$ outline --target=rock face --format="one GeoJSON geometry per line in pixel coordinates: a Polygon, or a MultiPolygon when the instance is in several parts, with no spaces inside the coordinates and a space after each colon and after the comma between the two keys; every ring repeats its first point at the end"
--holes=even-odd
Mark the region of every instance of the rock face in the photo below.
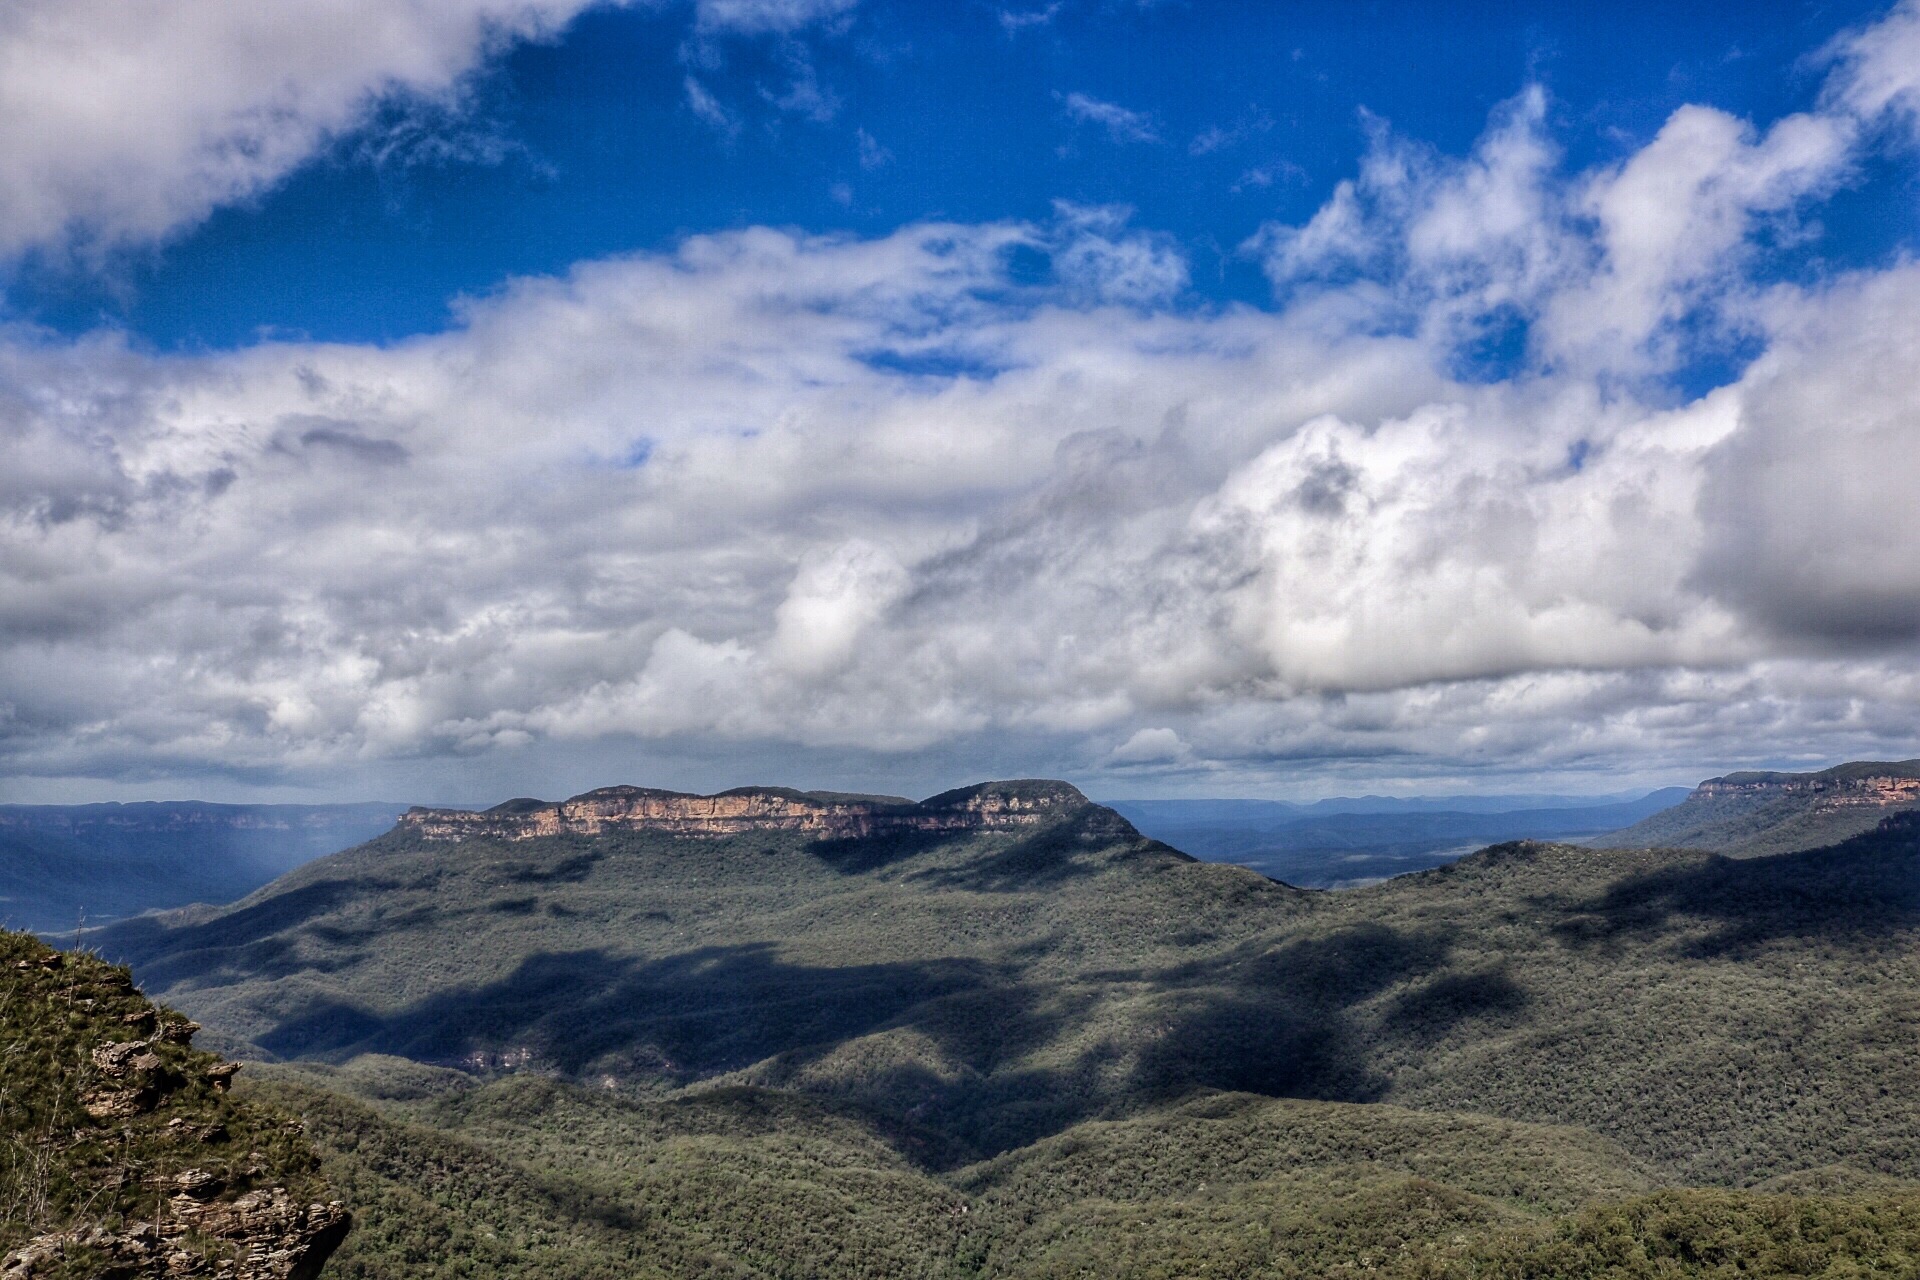
{"type": "Polygon", "coordinates": [[[623,830],[646,830],[693,837],[723,837],[755,831],[794,831],[822,839],[863,838],[896,832],[1015,830],[1054,821],[1090,805],[1077,789],[1059,782],[1024,781],[993,783],[951,791],[917,803],[893,797],[852,796],[771,788],[743,788],[705,796],[631,786],[603,788],[557,803],[517,800],[484,811],[414,808],[403,816],[399,825],[435,842],[479,838],[523,840],[566,834],[591,835],[623,830]]]}
{"type": "MultiPolygon", "coordinates": [[[[1837,770],[1803,774],[1753,772],[1732,774],[1702,782],[1694,793],[1702,797],[1757,796],[1802,797],[1819,809],[1866,808],[1888,808],[1920,802],[1920,762],[1881,765],[1890,772],[1853,775],[1837,770]],[[1911,769],[1913,773],[1892,772],[1911,769]]],[[[1853,767],[1875,768],[1873,764],[1853,767]]]]}
{"type": "Polygon", "coordinates": [[[248,1192],[232,1201],[204,1205],[187,1191],[173,1197],[158,1222],[144,1222],[116,1231],[95,1224],[38,1236],[0,1260],[0,1280],[30,1280],[34,1277],[71,1274],[75,1258],[83,1258],[93,1274],[135,1280],[151,1277],[205,1276],[212,1280],[313,1280],[349,1230],[351,1218],[338,1202],[297,1203],[282,1187],[248,1192]]]}
{"type": "Polygon", "coordinates": [[[1681,804],[1594,843],[1607,847],[1660,846],[1705,848],[1736,856],[1751,856],[1825,847],[1873,829],[1887,815],[1920,807],[1920,760],[1897,762],[1855,762],[1811,773],[1739,772],[1703,781],[1681,804]]]}
{"type": "Polygon", "coordinates": [[[0,1024],[9,1051],[0,1057],[0,1171],[0,1280],[205,1276],[212,1280],[311,1280],[348,1231],[350,1216],[327,1192],[300,1125],[283,1114],[232,1097],[229,1087],[238,1066],[190,1047],[196,1024],[147,1002],[133,987],[126,971],[85,953],[57,953],[27,935],[0,932],[0,1024]]]}

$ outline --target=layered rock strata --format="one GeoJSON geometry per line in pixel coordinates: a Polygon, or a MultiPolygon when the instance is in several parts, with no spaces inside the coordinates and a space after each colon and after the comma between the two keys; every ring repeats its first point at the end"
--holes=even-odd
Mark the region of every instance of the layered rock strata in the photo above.
{"type": "Polygon", "coordinates": [[[1603,847],[1686,847],[1710,849],[1733,856],[1759,856],[1826,847],[1873,829],[1886,815],[1920,808],[1920,760],[1897,762],[1854,761],[1815,773],[1739,772],[1702,781],[1683,803],[1593,842],[1603,847]]]}
{"type": "MultiPolygon", "coordinates": [[[[1883,808],[1920,803],[1920,777],[1894,772],[1853,776],[1831,771],[1820,773],[1796,774],[1770,773],[1738,773],[1704,781],[1695,790],[1700,797],[1797,796],[1811,800],[1817,808],[1883,808]]],[[[1887,768],[1910,769],[1911,762],[1887,768]]]]}
{"type": "Polygon", "coordinates": [[[567,834],[596,835],[609,831],[642,830],[697,837],[723,837],[757,831],[796,832],[823,839],[862,838],[897,832],[998,831],[1040,826],[1087,807],[1089,802],[1076,788],[1057,782],[994,783],[952,791],[922,801],[767,788],[742,788],[707,796],[630,786],[603,788],[557,803],[518,799],[482,812],[415,807],[402,817],[400,826],[434,842],[479,838],[522,840],[567,834]]]}

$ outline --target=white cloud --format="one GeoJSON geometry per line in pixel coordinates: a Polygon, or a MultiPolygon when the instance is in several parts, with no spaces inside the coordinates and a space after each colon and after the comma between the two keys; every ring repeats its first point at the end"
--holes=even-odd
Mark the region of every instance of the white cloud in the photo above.
{"type": "Polygon", "coordinates": [[[1174,730],[1166,728],[1144,728],[1137,731],[1112,751],[1109,758],[1118,765],[1164,765],[1186,759],[1190,754],[1188,746],[1174,730]]]}
{"type": "Polygon", "coordinates": [[[1234,787],[1366,769],[1368,780],[1583,769],[1684,777],[1757,759],[1914,753],[1920,577],[1914,570],[1920,271],[1908,264],[1812,284],[1757,284],[1762,228],[1820,199],[1856,159],[1864,134],[1830,106],[1761,130],[1691,107],[1620,165],[1567,174],[1537,93],[1504,106],[1468,156],[1440,157],[1382,131],[1361,171],[1304,227],[1271,229],[1258,243],[1285,296],[1274,310],[1194,304],[1178,247],[1115,209],[1062,205],[1050,224],[918,225],[872,241],[747,229],[533,279],[461,305],[457,328],[386,347],[271,342],[224,355],[156,356],[115,339],[0,332],[0,773],[121,778],[202,772],[326,779],[362,770],[654,749],[658,757],[751,760],[762,778],[786,779],[820,759],[848,771],[919,759],[930,772],[1061,770],[1136,780],[1158,770],[1234,787]],[[1762,357],[1735,383],[1685,403],[1656,375],[1692,312],[1733,302],[1762,357]],[[1516,313],[1535,335],[1510,378],[1458,379],[1458,350],[1491,313],[1516,313]],[[1051,256],[1049,284],[1009,276],[1016,247],[1051,256]]]}
{"type": "Polygon", "coordinates": [[[1643,353],[1659,366],[1672,360],[1670,326],[1696,308],[1748,292],[1734,260],[1752,251],[1750,236],[1760,218],[1789,214],[1809,198],[1829,191],[1844,172],[1854,131],[1850,118],[1799,114],[1786,118],[1758,137],[1750,126],[1714,109],[1689,106],[1676,111],[1653,141],[1620,166],[1589,179],[1579,209],[1597,222],[1598,269],[1571,282],[1548,306],[1547,324],[1556,349],[1587,358],[1626,362],[1643,353]]]}
{"type": "Polygon", "coordinates": [[[1106,130],[1112,141],[1118,143],[1159,141],[1150,115],[1134,111],[1114,103],[1094,98],[1082,92],[1074,91],[1060,97],[1069,116],[1076,121],[1098,125],[1106,130]]]}
{"type": "Polygon", "coordinates": [[[1346,284],[1357,276],[1389,285],[1401,310],[1461,335],[1481,317],[1504,308],[1534,309],[1577,266],[1580,246],[1569,224],[1565,186],[1554,178],[1559,154],[1545,133],[1546,97],[1538,87],[1531,87],[1497,110],[1469,156],[1441,157],[1394,135],[1381,120],[1368,120],[1372,138],[1358,178],[1338,183],[1331,198],[1302,226],[1269,225],[1248,243],[1278,287],[1286,289],[1303,284],[1346,284]]]}
{"type": "MultiPolygon", "coordinates": [[[[374,157],[427,154],[486,160],[510,147],[498,136],[459,136],[462,85],[482,63],[516,41],[554,37],[582,10],[620,0],[283,0],[268,4],[213,0],[185,7],[162,0],[17,0],[0,10],[0,259],[37,247],[91,254],[167,238],[201,221],[216,208],[260,196],[325,146],[368,126],[382,106],[401,104],[397,119],[362,149],[374,157]]],[[[696,40],[789,33],[847,16],[858,0],[695,0],[692,13],[696,40]]],[[[814,120],[830,119],[838,104],[801,60],[776,104],[814,120]]],[[[689,77],[686,90],[693,111],[725,134],[739,125],[705,87],[689,77]]]]}
{"type": "Polygon", "coordinates": [[[1248,248],[1258,254],[1275,285],[1284,286],[1300,281],[1331,277],[1366,268],[1385,248],[1368,227],[1353,181],[1337,183],[1332,196],[1306,224],[1296,227],[1270,223],[1248,243],[1248,248]]]}
{"type": "Polygon", "coordinates": [[[1721,745],[1729,689],[1769,714],[1768,735],[1844,733],[1795,719],[1795,706],[1905,697],[1888,677],[1908,633],[1853,627],[1838,653],[1820,627],[1777,616],[1775,579],[1817,545],[1815,619],[1912,607],[1920,582],[1875,548],[1907,544],[1904,462],[1852,468],[1863,448],[1896,460],[1913,412],[1896,375],[1849,419],[1813,413],[1910,342],[1915,284],[1898,273],[1777,308],[1778,352],[1741,383],[1678,410],[1598,398],[1582,378],[1477,387],[1447,381],[1427,341],[1351,331],[1313,312],[1192,314],[994,300],[1005,247],[1045,236],[1029,228],[932,226],[865,243],[749,232],[692,240],[676,254],[599,262],[468,306],[463,329],[385,349],[285,344],[196,359],[138,356],[114,345],[9,344],[0,686],[13,771],[189,767],[339,769],[367,759],[496,751],[609,737],[916,752],[992,733],[1005,742],[1089,742],[1086,767],[1268,769],[1277,760],[1411,753],[1431,761],[1673,759],[1721,745]],[[1841,459],[1807,503],[1763,500],[1780,446],[1841,459]],[[953,380],[889,373],[872,355],[902,341],[982,368],[953,380]],[[1865,324],[1878,335],[1847,365],[1832,348],[1865,324]],[[1729,552],[1756,535],[1764,555],[1729,552]]]}
{"type": "Polygon", "coordinates": [[[1076,299],[1092,302],[1112,302],[1142,306],[1166,302],[1184,290],[1190,280],[1185,256],[1171,237],[1127,229],[1132,210],[1109,206],[1085,206],[1055,201],[1056,224],[1050,239],[1054,274],[1061,285],[1076,299]]]}
{"type": "Polygon", "coordinates": [[[1699,570],[1701,578],[1792,649],[1822,651],[1878,648],[1920,639],[1920,445],[1920,388],[1910,374],[1920,350],[1920,267],[1908,263],[1878,274],[1844,280],[1829,290],[1794,299],[1783,307],[1772,350],[1742,383],[1743,427],[1720,444],[1709,460],[1702,504],[1710,540],[1699,570]]]}
{"type": "Polygon", "coordinates": [[[1373,121],[1373,141],[1357,179],[1341,183],[1313,218],[1298,226],[1270,224],[1247,243],[1280,289],[1347,285],[1357,277],[1379,285],[1375,313],[1426,324],[1438,340],[1466,346],[1505,322],[1528,324],[1533,355],[1543,363],[1579,365],[1590,376],[1641,377],[1665,373],[1685,357],[1691,322],[1733,330],[1751,308],[1753,289],[1744,270],[1761,228],[1790,232],[1797,213],[1832,191],[1851,169],[1859,122],[1845,113],[1789,115],[1764,132],[1715,109],[1688,105],[1674,112],[1654,139],[1618,164],[1577,175],[1560,174],[1561,158],[1545,131],[1546,95],[1534,86],[1499,108],[1470,155],[1458,159],[1436,156],[1373,121]]]}
{"type": "Polygon", "coordinates": [[[31,247],[77,243],[90,249],[160,239],[200,220],[218,206],[252,197],[267,189],[329,140],[361,124],[378,101],[390,95],[447,96],[486,57],[511,41],[549,36],[567,24],[590,0],[407,0],[285,0],[267,5],[223,0],[183,7],[160,0],[18,0],[0,11],[0,256],[31,247]]]}
{"type": "Polygon", "coordinates": [[[1901,0],[1888,14],[1875,23],[1850,31],[1833,41],[1824,53],[1838,65],[1825,86],[1824,105],[1831,111],[1871,121],[1890,115],[1903,117],[1909,126],[1920,130],[1920,2],[1901,0]]]}
{"type": "Polygon", "coordinates": [[[773,613],[774,628],[766,649],[773,664],[804,677],[818,677],[847,668],[856,656],[861,639],[911,585],[908,571],[886,550],[858,538],[802,560],[788,593],[773,613]]]}

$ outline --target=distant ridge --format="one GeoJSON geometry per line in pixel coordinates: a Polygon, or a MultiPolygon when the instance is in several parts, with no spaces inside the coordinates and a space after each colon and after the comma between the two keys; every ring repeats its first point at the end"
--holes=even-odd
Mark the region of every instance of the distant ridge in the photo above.
{"type": "Polygon", "coordinates": [[[0,925],[70,935],[82,919],[90,926],[145,911],[175,908],[196,902],[223,903],[239,898],[313,858],[361,843],[390,829],[405,807],[397,803],[317,805],[236,805],[189,801],[0,806],[0,925]]]}
{"type": "Polygon", "coordinates": [[[1816,772],[1741,771],[1703,781],[1681,804],[1593,842],[1600,847],[1682,847],[1707,849],[1734,856],[1758,856],[1824,847],[1874,829],[1888,815],[1920,807],[1920,759],[1894,762],[1864,761],[1846,763],[1816,772]]]}
{"type": "Polygon", "coordinates": [[[1309,888],[1348,888],[1441,865],[1485,845],[1520,839],[1585,839],[1636,823],[1683,801],[1692,791],[1674,786],[1620,801],[1603,797],[1542,808],[1525,803],[1542,797],[1444,797],[1336,799],[1303,806],[1256,800],[1114,800],[1110,805],[1144,834],[1211,861],[1233,862],[1292,885],[1309,888]]]}
{"type": "Polygon", "coordinates": [[[716,838],[758,831],[798,832],[824,838],[859,838],[905,831],[1001,831],[1037,826],[1091,806],[1086,797],[1069,784],[1041,779],[986,783],[952,790],[918,802],[899,797],[804,791],[774,787],[742,787],[708,796],[633,786],[604,787],[557,803],[519,798],[480,812],[416,807],[402,816],[399,825],[430,841],[459,841],[476,838],[522,840],[562,835],[596,835],[611,831],[631,830],[716,838]]]}

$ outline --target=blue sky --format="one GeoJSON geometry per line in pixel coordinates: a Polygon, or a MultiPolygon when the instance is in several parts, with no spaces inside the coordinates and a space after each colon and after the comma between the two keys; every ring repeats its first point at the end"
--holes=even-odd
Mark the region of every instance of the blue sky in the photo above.
{"type": "MultiPolygon", "coordinates": [[[[1649,140],[1675,108],[1696,100],[1763,123],[1808,106],[1823,80],[1808,53],[1878,10],[1876,4],[1476,5],[1468,15],[1430,4],[1064,4],[1028,7],[866,3],[795,30],[700,37],[681,6],[589,10],[551,39],[521,43],[473,71],[453,108],[393,103],[252,198],[128,253],[107,272],[43,257],[26,265],[8,299],[14,314],[72,333],[108,323],[162,349],[234,348],[265,333],[330,341],[385,341],[447,326],[449,299],[608,254],[668,248],[686,234],[760,224],[872,236],[922,220],[1046,219],[1055,200],[1132,207],[1139,223],[1174,236],[1192,262],[1193,300],[1270,303],[1269,283],[1242,244],[1268,220],[1305,221],[1364,150],[1369,114],[1445,154],[1468,150],[1495,106],[1532,82],[1551,92],[1553,130],[1571,170],[1617,159],[1649,140]],[[696,110],[688,81],[721,113],[696,110]]],[[[1810,253],[1843,265],[1873,261],[1912,241],[1920,215],[1905,167],[1853,188],[1810,253]]]]}
{"type": "Polygon", "coordinates": [[[708,790],[752,781],[926,792],[982,775],[1064,775],[1106,794],[1311,795],[1466,788],[1610,792],[1740,768],[1920,754],[1920,448],[1920,166],[1920,4],[1534,5],[1096,3],[915,5],[873,0],[304,0],[181,11],[150,0],[27,0],[0,29],[0,800],[131,796],[489,798],[633,781],[708,790]]]}

